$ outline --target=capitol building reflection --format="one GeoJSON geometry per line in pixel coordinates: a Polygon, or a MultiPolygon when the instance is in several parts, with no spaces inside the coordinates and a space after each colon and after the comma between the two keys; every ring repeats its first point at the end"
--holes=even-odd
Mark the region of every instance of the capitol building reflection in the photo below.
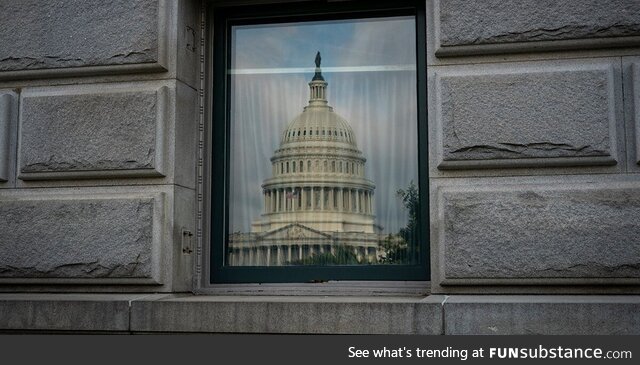
{"type": "Polygon", "coordinates": [[[382,227],[376,224],[374,206],[374,183],[364,177],[366,159],[358,148],[355,135],[349,123],[329,106],[326,96],[327,85],[320,68],[320,55],[316,56],[316,68],[314,78],[309,82],[310,94],[309,103],[300,114],[291,121],[282,134],[280,144],[271,158],[273,176],[264,180],[262,187],[264,202],[264,209],[260,219],[253,222],[249,233],[236,232],[229,236],[227,264],[234,266],[272,266],[308,264],[313,257],[350,257],[360,264],[377,263],[380,254],[379,241],[388,236],[382,233],[382,227]]]}

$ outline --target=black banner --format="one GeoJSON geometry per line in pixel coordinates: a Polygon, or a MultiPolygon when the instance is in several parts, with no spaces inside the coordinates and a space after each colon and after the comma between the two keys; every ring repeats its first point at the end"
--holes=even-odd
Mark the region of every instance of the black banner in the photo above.
{"type": "Polygon", "coordinates": [[[111,336],[93,335],[89,336],[71,335],[5,335],[0,338],[2,363],[11,364],[52,363],[79,364],[114,364],[135,362],[142,364],[257,364],[382,364],[435,364],[498,363],[507,364],[530,363],[568,364],[585,363],[621,364],[638,363],[640,336],[475,336],[341,335],[157,335],[111,336]]]}

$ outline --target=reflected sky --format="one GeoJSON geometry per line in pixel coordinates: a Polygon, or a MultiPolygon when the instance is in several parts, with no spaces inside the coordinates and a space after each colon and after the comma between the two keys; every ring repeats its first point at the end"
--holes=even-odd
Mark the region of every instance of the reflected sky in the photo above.
{"type": "Polygon", "coordinates": [[[366,177],[376,183],[375,196],[376,222],[384,227],[384,231],[394,233],[406,225],[407,214],[396,194],[397,189],[407,187],[412,180],[417,182],[417,134],[415,48],[415,21],[411,16],[380,19],[281,24],[262,26],[240,26],[232,28],[231,89],[230,117],[231,127],[230,231],[249,232],[251,222],[259,218],[263,208],[262,181],[272,176],[270,159],[280,142],[281,134],[291,120],[301,113],[309,98],[308,83],[313,76],[314,60],[317,51],[321,51],[323,75],[328,83],[327,99],[337,113],[348,120],[355,133],[358,146],[367,160],[365,167],[366,177]]]}

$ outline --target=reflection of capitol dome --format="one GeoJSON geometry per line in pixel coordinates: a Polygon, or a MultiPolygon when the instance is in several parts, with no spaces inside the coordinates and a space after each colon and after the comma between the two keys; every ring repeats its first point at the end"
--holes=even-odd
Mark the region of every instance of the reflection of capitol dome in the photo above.
{"type": "Polygon", "coordinates": [[[290,122],[281,137],[281,143],[271,159],[273,177],[265,180],[263,186],[265,209],[262,219],[251,226],[254,232],[270,231],[294,223],[325,232],[355,232],[374,233],[378,230],[374,224],[373,207],[374,184],[364,177],[365,158],[357,147],[353,131],[346,120],[333,111],[326,99],[326,83],[318,67],[315,77],[310,83],[310,100],[304,111],[290,122]]]}
{"type": "Polygon", "coordinates": [[[288,124],[281,137],[280,145],[271,158],[273,176],[263,181],[264,211],[260,219],[252,223],[252,233],[232,237],[232,252],[237,252],[235,265],[280,265],[317,254],[331,252],[338,243],[350,246],[359,258],[369,262],[377,260],[377,242],[382,228],[375,224],[373,195],[375,187],[373,183],[365,178],[365,159],[357,146],[355,135],[348,122],[336,113],[326,100],[327,82],[323,79],[318,61],[316,71],[310,85],[310,101],[303,111],[288,124]],[[246,253],[247,245],[256,248],[250,254],[246,253]]]}

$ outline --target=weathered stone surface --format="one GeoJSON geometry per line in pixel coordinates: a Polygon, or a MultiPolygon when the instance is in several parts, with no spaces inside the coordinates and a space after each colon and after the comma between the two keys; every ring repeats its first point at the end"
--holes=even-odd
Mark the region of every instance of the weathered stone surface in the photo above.
{"type": "Polygon", "coordinates": [[[123,199],[0,200],[0,278],[153,278],[153,198],[123,199]]]}
{"type": "Polygon", "coordinates": [[[56,0],[43,2],[36,0],[0,0],[0,60],[0,71],[8,71],[129,64],[158,62],[159,38],[158,30],[159,6],[158,1],[138,0],[116,0],[112,1],[90,0],[56,0]]]}
{"type": "Polygon", "coordinates": [[[539,335],[640,335],[640,296],[533,296],[477,296],[450,296],[444,305],[446,335],[539,335]]]}
{"type": "Polygon", "coordinates": [[[233,332],[256,333],[316,333],[349,334],[365,333],[376,334],[442,334],[442,297],[437,296],[424,299],[414,298],[382,298],[272,297],[217,297],[197,296],[151,301],[140,300],[132,302],[131,321],[131,331],[172,332],[233,332]]]}
{"type": "Polygon", "coordinates": [[[129,175],[146,176],[160,175],[162,171],[164,121],[163,104],[165,88],[149,90],[101,92],[93,87],[80,94],[70,94],[67,88],[42,91],[26,91],[22,94],[20,125],[19,179],[85,177],[129,175]]]}
{"type": "Polygon", "coordinates": [[[614,0],[610,1],[586,0],[555,1],[551,0],[473,0],[440,0],[437,14],[439,25],[439,40],[441,53],[445,52],[447,47],[506,44],[518,42],[530,42],[568,40],[585,40],[603,38],[640,36],[640,0],[614,0]]]}
{"type": "Polygon", "coordinates": [[[6,91],[0,91],[0,182],[6,182],[9,178],[9,169],[12,162],[11,159],[15,153],[10,153],[12,138],[15,139],[13,135],[13,128],[17,114],[16,110],[17,100],[15,93],[6,91]]]}
{"type": "Polygon", "coordinates": [[[141,295],[102,294],[0,294],[0,330],[18,330],[22,331],[39,330],[100,331],[127,331],[129,327],[129,301],[142,297],[141,295]]]}
{"type": "Polygon", "coordinates": [[[438,259],[443,267],[444,283],[452,278],[473,285],[473,279],[509,279],[572,278],[584,280],[599,278],[640,278],[640,189],[634,183],[616,184],[611,183],[575,185],[571,188],[564,184],[546,185],[519,185],[497,189],[477,186],[473,188],[439,188],[438,205],[442,215],[438,245],[442,254],[438,259]]]}
{"type": "Polygon", "coordinates": [[[541,73],[533,68],[519,68],[510,73],[448,74],[446,70],[436,74],[436,91],[439,95],[440,124],[442,131],[442,159],[438,168],[459,168],[507,166],[517,166],[525,163],[522,159],[531,159],[526,162],[528,166],[595,164],[615,164],[617,116],[613,99],[613,65],[599,64],[595,70],[593,66],[570,70],[566,66],[541,73]]]}
{"type": "Polygon", "coordinates": [[[635,149],[635,155],[633,159],[636,164],[640,166],[640,61],[633,64],[632,69],[633,67],[632,84],[633,100],[631,104],[633,105],[633,109],[631,115],[633,120],[629,120],[629,123],[633,125],[633,128],[629,128],[629,131],[634,133],[633,134],[632,138],[634,138],[633,142],[634,144],[633,149],[635,149]]]}

